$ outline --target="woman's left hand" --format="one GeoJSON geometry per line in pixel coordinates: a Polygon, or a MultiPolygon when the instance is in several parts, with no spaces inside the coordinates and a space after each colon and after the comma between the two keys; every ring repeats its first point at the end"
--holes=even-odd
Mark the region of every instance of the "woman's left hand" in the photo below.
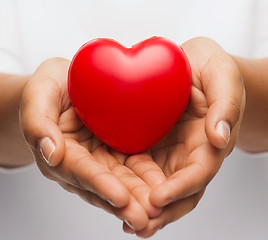
{"type": "MultiPolygon", "coordinates": [[[[219,170],[225,157],[231,152],[235,144],[241,122],[245,104],[245,92],[243,82],[238,69],[235,63],[232,59],[217,43],[207,38],[195,38],[183,44],[182,46],[190,62],[192,70],[192,85],[191,98],[188,107],[183,115],[167,136],[163,139],[146,154],[146,158],[142,155],[137,155],[127,159],[125,164],[149,185],[152,189],[150,200],[154,206],[164,208],[160,216],[150,219],[147,227],[140,231],[136,231],[137,236],[146,237],[152,236],[158,230],[162,228],[166,225],[177,220],[194,209],[202,197],[207,186],[219,170]],[[167,178],[164,182],[157,184],[157,176],[162,170],[167,178]]],[[[134,233],[125,223],[123,227],[125,232],[134,233]]]]}

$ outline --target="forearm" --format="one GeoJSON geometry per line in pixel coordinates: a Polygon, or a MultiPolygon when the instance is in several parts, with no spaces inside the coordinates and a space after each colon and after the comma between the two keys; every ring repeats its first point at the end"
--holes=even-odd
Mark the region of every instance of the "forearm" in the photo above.
{"type": "Polygon", "coordinates": [[[19,109],[22,93],[25,86],[29,78],[29,76],[10,75],[6,74],[0,74],[0,166],[9,168],[21,166],[31,163],[33,160],[31,153],[24,140],[19,126],[19,109]]]}
{"type": "Polygon", "coordinates": [[[251,152],[262,152],[268,150],[268,58],[264,59],[246,59],[234,57],[234,59],[238,66],[243,78],[245,86],[246,92],[246,106],[242,123],[241,125],[239,137],[237,142],[237,146],[244,150],[251,152]]]}

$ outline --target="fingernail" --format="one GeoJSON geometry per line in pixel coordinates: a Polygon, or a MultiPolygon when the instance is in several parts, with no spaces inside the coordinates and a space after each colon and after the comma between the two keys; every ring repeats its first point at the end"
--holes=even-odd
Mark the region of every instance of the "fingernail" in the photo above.
{"type": "Polygon", "coordinates": [[[50,165],[51,158],[53,153],[54,153],[55,149],[55,146],[51,139],[47,137],[43,138],[40,142],[40,152],[45,162],[49,165],[50,165]]]}
{"type": "Polygon", "coordinates": [[[112,201],[108,199],[107,202],[112,206],[116,208],[119,207],[117,205],[112,202],[112,201]]]}
{"type": "Polygon", "coordinates": [[[226,143],[228,143],[230,138],[230,128],[229,124],[225,121],[219,121],[216,126],[216,130],[219,135],[224,139],[226,143]]]}
{"type": "Polygon", "coordinates": [[[131,223],[127,220],[125,220],[125,222],[131,229],[135,230],[131,223]]]}

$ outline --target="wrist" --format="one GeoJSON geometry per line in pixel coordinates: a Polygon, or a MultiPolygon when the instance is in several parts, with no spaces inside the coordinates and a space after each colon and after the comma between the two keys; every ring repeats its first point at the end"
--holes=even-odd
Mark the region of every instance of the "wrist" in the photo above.
{"type": "Polygon", "coordinates": [[[14,117],[17,118],[21,99],[22,97],[23,91],[29,80],[31,76],[29,75],[21,76],[23,75],[18,75],[0,74],[0,87],[1,85],[0,92],[0,119],[9,119],[14,117]]]}
{"type": "Polygon", "coordinates": [[[31,76],[22,76],[16,75],[0,74],[0,166],[10,168],[12,168],[26,165],[34,161],[33,160],[32,156],[27,146],[22,135],[19,124],[19,109],[22,96],[25,87],[27,83],[31,76]]]}
{"type": "Polygon", "coordinates": [[[232,56],[237,65],[240,71],[243,78],[246,91],[246,103],[244,115],[243,120],[241,125],[239,137],[237,142],[237,146],[246,151],[251,152],[262,152],[268,150],[268,127],[267,123],[268,119],[268,113],[267,109],[268,103],[268,80],[267,82],[268,74],[268,59],[249,59],[237,57],[232,56]]]}

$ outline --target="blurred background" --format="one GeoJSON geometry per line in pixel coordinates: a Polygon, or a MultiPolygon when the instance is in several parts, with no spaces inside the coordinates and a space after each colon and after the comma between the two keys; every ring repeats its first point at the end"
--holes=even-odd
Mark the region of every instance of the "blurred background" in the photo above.
{"type": "MultiPolygon", "coordinates": [[[[166,37],[179,44],[193,37],[206,36],[215,40],[229,53],[245,57],[261,57],[268,56],[268,37],[267,19],[268,2],[264,0],[230,0],[220,1],[205,0],[201,1],[193,0],[131,0],[66,1],[60,0],[34,1],[28,0],[0,0],[0,71],[21,74],[32,73],[41,62],[47,58],[57,56],[71,59],[81,45],[91,39],[99,37],[113,38],[129,47],[140,41],[155,35],[166,37]]],[[[37,240],[107,239],[111,240],[138,239],[137,237],[125,234],[121,229],[121,221],[103,211],[87,204],[74,195],[66,192],[55,183],[43,177],[35,164],[9,173],[0,173],[0,240],[37,240]]],[[[176,222],[167,226],[150,239],[211,240],[241,240],[266,240],[268,236],[268,154],[248,155],[236,149],[225,161],[218,174],[209,185],[204,196],[194,211],[176,222]]]]}

